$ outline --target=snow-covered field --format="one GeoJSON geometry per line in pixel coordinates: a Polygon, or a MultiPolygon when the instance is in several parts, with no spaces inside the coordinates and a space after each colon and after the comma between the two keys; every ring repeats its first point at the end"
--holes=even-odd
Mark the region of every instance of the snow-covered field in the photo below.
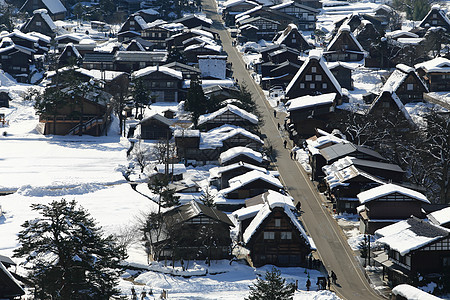
{"type": "MultiPolygon", "coordinates": [[[[30,210],[30,203],[46,203],[63,198],[70,200],[74,199],[91,214],[107,234],[130,234],[135,236],[128,250],[128,264],[146,269],[138,274],[134,270],[126,273],[120,283],[122,294],[130,296],[132,286],[138,295],[144,290],[148,293],[151,289],[157,298],[164,288],[171,299],[241,299],[248,295],[249,287],[258,275],[264,275],[265,270],[270,270],[270,266],[255,269],[241,263],[224,261],[214,262],[211,267],[207,267],[200,262],[191,262],[188,274],[178,272],[176,276],[168,274],[167,268],[157,265],[148,266],[146,253],[139,239],[137,226],[144,213],[155,210],[157,206],[151,199],[151,194],[145,183],[139,184],[135,192],[127,182],[121,173],[130,165],[125,154],[131,143],[118,134],[117,119],[113,122],[107,136],[100,137],[82,136],[44,136],[37,133],[35,129],[38,122],[32,103],[22,99],[22,93],[32,86],[16,83],[6,76],[0,76],[3,86],[11,92],[13,99],[9,108],[1,110],[6,114],[7,124],[0,128],[0,192],[13,192],[0,198],[0,230],[1,236],[0,255],[12,256],[14,249],[18,247],[17,236],[24,221],[38,217],[37,212],[30,210]],[[196,275],[188,278],[177,275],[196,275]]],[[[299,281],[299,289],[295,295],[295,299],[338,299],[334,293],[327,291],[304,291],[308,273],[314,286],[316,278],[320,273],[314,270],[306,271],[300,268],[281,268],[282,275],[289,282],[299,281]]],[[[188,177],[203,186],[209,176],[208,169],[211,165],[200,168],[187,168],[188,177]]],[[[19,265],[17,272],[24,275],[24,270],[19,265]]],[[[154,111],[165,108],[154,107],[154,111]]],[[[21,259],[13,258],[19,264],[21,259]]]]}

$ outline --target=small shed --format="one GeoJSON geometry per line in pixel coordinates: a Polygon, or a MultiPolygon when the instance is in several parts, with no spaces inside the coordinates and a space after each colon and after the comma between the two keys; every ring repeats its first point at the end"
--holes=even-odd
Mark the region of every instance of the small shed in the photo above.
{"type": "Polygon", "coordinates": [[[172,132],[171,127],[174,123],[173,120],[168,119],[160,114],[155,114],[151,116],[146,118],[140,121],[138,125],[140,129],[140,138],[150,140],[169,139],[172,137],[172,132]]]}

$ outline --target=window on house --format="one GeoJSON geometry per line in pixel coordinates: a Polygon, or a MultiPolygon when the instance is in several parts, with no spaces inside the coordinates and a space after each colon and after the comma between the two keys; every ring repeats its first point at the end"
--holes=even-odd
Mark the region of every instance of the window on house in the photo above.
{"type": "Polygon", "coordinates": [[[355,54],[350,54],[350,60],[354,61],[357,60],[357,55],[355,54]]]}
{"type": "Polygon", "coordinates": [[[3,55],[2,54],[1,59],[7,59],[10,57],[7,55],[3,55]]]}
{"type": "Polygon", "coordinates": [[[271,240],[275,239],[275,232],[264,232],[264,239],[267,240],[271,240]]]}
{"type": "Polygon", "coordinates": [[[433,14],[432,17],[433,18],[437,18],[437,14],[433,14]]]}
{"type": "Polygon", "coordinates": [[[291,240],[292,238],[292,232],[281,232],[281,234],[280,238],[283,240],[291,240]]]}
{"type": "Polygon", "coordinates": [[[305,78],[306,81],[312,81],[312,75],[306,75],[305,78]]]}
{"type": "Polygon", "coordinates": [[[382,108],[389,108],[390,107],[390,103],[388,102],[382,102],[382,108]]]}
{"type": "Polygon", "coordinates": [[[304,83],[300,83],[300,88],[303,89],[305,88],[305,84],[304,83]]]}
{"type": "Polygon", "coordinates": [[[437,25],[438,24],[437,20],[432,20],[431,24],[432,22],[432,25],[437,25]]]}
{"type": "Polygon", "coordinates": [[[281,225],[281,219],[275,219],[275,227],[280,227],[281,225]]]}
{"type": "Polygon", "coordinates": [[[130,21],[129,25],[130,24],[131,25],[135,25],[135,21],[130,21]]]}
{"type": "Polygon", "coordinates": [[[311,71],[312,73],[316,73],[317,71],[317,69],[314,65],[312,68],[311,66],[311,71]]]}
{"type": "Polygon", "coordinates": [[[315,84],[313,83],[311,83],[310,86],[311,89],[315,89],[315,84]]]}
{"type": "Polygon", "coordinates": [[[323,83],[322,85],[322,89],[327,89],[327,83],[323,83]]]}
{"type": "Polygon", "coordinates": [[[175,86],[174,82],[170,81],[168,82],[167,83],[167,87],[174,87],[175,86]]]}
{"type": "Polygon", "coordinates": [[[296,43],[296,39],[293,38],[292,41],[292,43],[296,43]]]}
{"type": "Polygon", "coordinates": [[[407,266],[411,266],[411,256],[407,255],[406,257],[405,255],[405,263],[407,266]]]}
{"type": "Polygon", "coordinates": [[[303,13],[302,16],[302,18],[307,19],[308,15],[308,13],[303,13]]]}
{"type": "Polygon", "coordinates": [[[42,25],[40,21],[36,21],[36,26],[41,26],[42,25]]]}
{"type": "Polygon", "coordinates": [[[410,91],[414,90],[414,84],[407,84],[407,90],[410,91]]]}
{"type": "Polygon", "coordinates": [[[318,74],[320,75],[315,75],[315,80],[317,81],[321,81],[322,79],[322,75],[318,74]]]}
{"type": "Polygon", "coordinates": [[[71,52],[67,52],[67,56],[71,56],[71,52]]]}

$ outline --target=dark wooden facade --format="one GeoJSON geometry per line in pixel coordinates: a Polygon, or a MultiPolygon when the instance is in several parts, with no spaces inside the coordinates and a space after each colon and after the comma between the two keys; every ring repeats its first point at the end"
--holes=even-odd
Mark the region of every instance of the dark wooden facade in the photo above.
{"type": "Polygon", "coordinates": [[[412,102],[419,102],[423,100],[423,94],[428,92],[428,89],[413,68],[410,68],[404,65],[399,64],[396,69],[391,75],[388,79],[384,86],[384,90],[395,92],[395,93],[400,99],[403,104],[406,104],[412,102]]]}
{"type": "Polygon", "coordinates": [[[0,107],[4,107],[9,108],[9,103],[11,100],[11,96],[10,98],[9,92],[1,91],[0,92],[0,107]]]}
{"type": "Polygon", "coordinates": [[[420,77],[425,81],[430,92],[445,91],[450,91],[450,60],[442,57],[438,57],[430,61],[415,65],[415,67],[420,77]]]}
{"type": "Polygon", "coordinates": [[[231,191],[225,193],[224,196],[228,199],[245,199],[253,197],[266,192],[269,190],[278,191],[280,190],[280,187],[269,182],[261,178],[255,180],[246,184],[240,186],[236,188],[231,191]]]}
{"type": "Polygon", "coordinates": [[[317,15],[319,14],[319,10],[305,4],[293,1],[293,2],[284,3],[277,5],[271,7],[271,8],[292,16],[296,17],[295,23],[300,30],[307,31],[313,31],[316,27],[317,15]]]}
{"type": "Polygon", "coordinates": [[[263,39],[270,40],[274,37],[277,32],[283,28],[280,22],[270,19],[262,17],[252,17],[243,20],[238,23],[239,28],[246,25],[250,25],[259,29],[256,32],[256,40],[263,39]]]}
{"type": "Polygon", "coordinates": [[[181,100],[180,92],[182,81],[182,73],[168,68],[156,66],[157,67],[147,67],[148,72],[145,71],[146,69],[134,72],[132,75],[136,78],[142,79],[144,84],[151,91],[150,102],[177,102],[181,100]]]}
{"type": "Polygon", "coordinates": [[[229,109],[228,106],[213,113],[215,115],[214,118],[208,118],[208,119],[200,117],[198,124],[198,128],[203,129],[207,131],[227,124],[234,125],[244,128],[251,131],[255,130],[258,124],[258,120],[256,116],[253,116],[255,120],[250,120],[243,117],[239,114],[235,112],[235,110],[239,111],[241,109],[231,104],[229,109]]]}
{"type": "Polygon", "coordinates": [[[419,26],[424,28],[431,27],[437,27],[439,26],[445,28],[448,33],[450,30],[450,22],[447,16],[446,15],[445,11],[443,11],[439,5],[433,5],[431,9],[421,22],[419,26]]]}
{"type": "Polygon", "coordinates": [[[229,180],[234,177],[239,176],[256,169],[261,169],[254,165],[253,166],[252,162],[247,162],[244,157],[243,161],[242,159],[241,159],[235,162],[233,162],[237,165],[232,165],[232,167],[230,163],[230,168],[220,173],[220,177],[218,178],[216,183],[218,188],[221,189],[228,188],[229,186],[229,180]]]}
{"type": "Polygon", "coordinates": [[[180,23],[184,25],[185,27],[190,28],[194,28],[199,26],[210,27],[211,27],[212,23],[212,20],[204,18],[202,18],[194,14],[193,15],[189,15],[173,21],[175,23],[180,23]]]}
{"type": "Polygon", "coordinates": [[[349,90],[353,90],[354,89],[353,85],[352,72],[353,71],[352,67],[351,67],[344,63],[336,62],[338,63],[328,65],[329,69],[333,75],[339,83],[342,88],[345,88],[349,90]]]}
{"type": "Polygon", "coordinates": [[[329,61],[359,61],[363,59],[365,55],[364,50],[356,39],[353,34],[350,30],[350,26],[344,24],[339,30],[337,36],[332,40],[324,53],[324,57],[329,61]]]}
{"type": "Polygon", "coordinates": [[[31,18],[27,20],[25,24],[19,30],[25,33],[33,32],[37,32],[45,35],[50,37],[54,37],[56,35],[54,30],[56,29],[56,26],[46,13],[37,11],[31,18]],[[47,15],[47,17],[43,16],[47,15]]]}
{"type": "Polygon", "coordinates": [[[169,139],[172,137],[172,131],[170,127],[173,123],[172,121],[168,119],[163,116],[157,114],[144,119],[139,123],[140,129],[140,139],[152,140],[169,139]]]}
{"type": "Polygon", "coordinates": [[[60,0],[55,0],[45,1],[51,5],[47,6],[42,0],[26,0],[25,2],[20,9],[21,12],[26,12],[30,15],[32,15],[35,10],[42,9],[46,9],[49,15],[52,19],[53,20],[61,20],[65,19],[67,12],[66,8],[64,6],[61,2],[60,0]]]}
{"type": "Polygon", "coordinates": [[[254,266],[259,267],[268,264],[276,265],[277,267],[298,266],[307,267],[307,257],[311,251],[309,243],[301,233],[291,219],[286,213],[283,207],[274,207],[270,213],[258,227],[256,232],[252,236],[250,240],[246,243],[246,247],[250,250],[250,255],[254,266]]]}
{"type": "Polygon", "coordinates": [[[188,80],[195,77],[199,79],[201,75],[201,71],[197,67],[191,66],[178,62],[173,62],[166,64],[162,65],[163,67],[167,67],[181,72],[184,80],[188,80]]]}
{"type": "Polygon", "coordinates": [[[4,48],[0,48],[0,62],[2,70],[10,74],[15,77],[17,81],[22,82],[28,82],[30,73],[30,66],[34,61],[33,56],[34,50],[22,47],[17,45],[12,44],[4,48]]]}

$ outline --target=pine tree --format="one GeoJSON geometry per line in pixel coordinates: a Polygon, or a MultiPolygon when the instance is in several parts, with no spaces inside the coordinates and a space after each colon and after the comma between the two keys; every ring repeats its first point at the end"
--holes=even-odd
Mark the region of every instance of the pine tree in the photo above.
{"type": "Polygon", "coordinates": [[[250,286],[250,294],[247,300],[285,300],[292,299],[295,291],[295,285],[291,283],[287,285],[285,279],[281,277],[281,273],[277,268],[273,267],[272,271],[267,271],[265,275],[265,280],[258,278],[256,283],[252,286],[250,286]]]}
{"type": "Polygon", "coordinates": [[[138,78],[132,78],[130,86],[131,90],[131,94],[136,108],[136,119],[138,116],[138,111],[140,108],[140,113],[142,116],[144,108],[149,104],[150,95],[150,92],[145,85],[142,79],[138,78]]]}
{"type": "Polygon", "coordinates": [[[192,121],[196,127],[199,116],[207,112],[206,109],[206,98],[202,89],[201,82],[197,77],[193,77],[190,82],[190,86],[187,95],[185,105],[185,110],[192,113],[192,121]]]}
{"type": "Polygon", "coordinates": [[[125,249],[117,245],[113,236],[103,237],[101,229],[87,211],[77,205],[75,200],[69,202],[63,199],[59,201],[54,201],[47,205],[41,204],[32,204],[32,209],[39,212],[41,216],[33,220],[26,221],[22,226],[23,230],[19,232],[18,237],[21,246],[14,251],[14,257],[25,257],[24,267],[29,270],[28,278],[34,285],[36,299],[108,299],[119,292],[116,287],[119,276],[122,272],[119,262],[126,257],[125,249]]]}

